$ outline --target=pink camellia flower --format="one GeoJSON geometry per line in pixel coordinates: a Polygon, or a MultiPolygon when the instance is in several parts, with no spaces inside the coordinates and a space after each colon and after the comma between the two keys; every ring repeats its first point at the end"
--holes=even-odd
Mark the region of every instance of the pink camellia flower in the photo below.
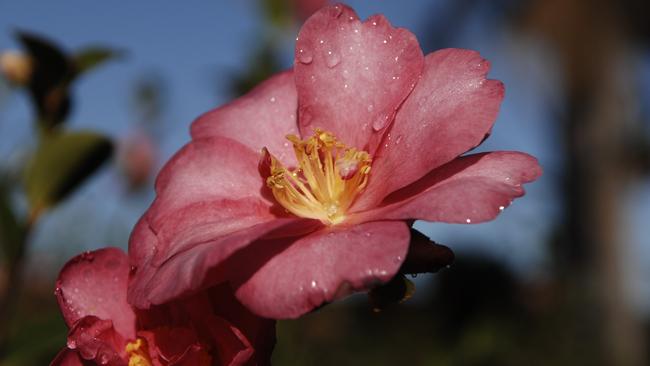
{"type": "Polygon", "coordinates": [[[350,7],[339,5],[322,8],[304,23],[297,40],[294,68],[270,78],[248,94],[199,118],[191,127],[192,141],[177,153],[162,170],[156,181],[157,198],[133,231],[129,251],[134,269],[129,288],[129,300],[137,307],[146,308],[221,282],[229,282],[237,298],[257,315],[272,318],[292,318],[355,291],[363,291],[389,280],[397,273],[406,256],[410,241],[409,222],[415,219],[452,223],[478,223],[494,219],[515,198],[524,195],[522,184],[535,180],[542,172],[535,158],[521,152],[496,152],[465,155],[489,134],[505,92],[502,82],[486,79],[489,63],[472,50],[442,49],[424,57],[413,33],[393,26],[380,14],[361,22],[350,7]]]}
{"type": "Polygon", "coordinates": [[[126,303],[126,290],[129,272],[128,256],[118,248],[106,248],[76,256],[66,264],[59,276],[55,293],[65,320],[70,329],[67,345],[56,357],[51,365],[86,365],[91,364],[115,366],[210,365],[263,365],[269,363],[270,354],[275,342],[275,328],[274,321],[262,319],[253,315],[235,301],[230,289],[225,285],[208,289],[185,299],[142,310],[135,311],[126,303]]]}

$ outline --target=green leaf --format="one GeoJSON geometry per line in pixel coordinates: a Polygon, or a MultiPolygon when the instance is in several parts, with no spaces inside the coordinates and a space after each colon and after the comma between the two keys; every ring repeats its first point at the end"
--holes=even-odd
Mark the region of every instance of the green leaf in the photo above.
{"type": "Polygon", "coordinates": [[[123,52],[99,46],[93,46],[91,47],[87,47],[76,52],[73,56],[73,61],[75,68],[75,75],[77,76],[97,67],[107,61],[124,56],[123,52]]]}
{"type": "Polygon", "coordinates": [[[45,135],[29,163],[27,164],[24,177],[25,181],[25,190],[33,212],[38,212],[56,204],[77,188],[103,164],[111,155],[113,148],[112,142],[108,138],[93,132],[64,132],[45,135]]]}
{"type": "Polygon", "coordinates": [[[39,125],[45,129],[50,130],[64,122],[71,108],[71,102],[69,94],[69,81],[72,76],[72,69],[66,53],[55,43],[41,36],[19,30],[16,34],[17,39],[24,46],[34,63],[28,86],[33,104],[37,112],[39,125]]]}

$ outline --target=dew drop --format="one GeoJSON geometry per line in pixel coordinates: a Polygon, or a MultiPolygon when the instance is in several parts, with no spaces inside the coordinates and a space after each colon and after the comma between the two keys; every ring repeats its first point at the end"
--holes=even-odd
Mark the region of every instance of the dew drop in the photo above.
{"type": "Polygon", "coordinates": [[[312,289],[313,288],[316,288],[317,286],[317,282],[314,280],[312,280],[310,285],[312,289]]]}
{"type": "Polygon", "coordinates": [[[467,224],[471,223],[471,219],[467,218],[466,221],[466,223],[469,223],[467,224]]]}
{"type": "Polygon", "coordinates": [[[506,208],[503,206],[499,206],[499,210],[502,211],[506,208]]]}
{"type": "Polygon", "coordinates": [[[388,115],[381,115],[381,116],[374,120],[372,126],[375,131],[379,131],[383,129],[386,125],[388,121],[389,118],[388,115]]]}
{"type": "Polygon", "coordinates": [[[313,61],[313,57],[307,52],[300,48],[298,56],[298,61],[303,64],[309,64],[313,61]]]}
{"type": "Polygon", "coordinates": [[[372,24],[374,26],[378,25],[377,24],[377,22],[373,21],[372,24]]]}
{"type": "Polygon", "coordinates": [[[272,103],[276,102],[276,98],[274,97],[272,97],[269,99],[271,103],[272,103]]]}
{"type": "Polygon", "coordinates": [[[326,63],[329,68],[333,68],[337,66],[340,62],[340,58],[337,54],[332,52],[333,51],[328,51],[327,54],[327,58],[326,63]]]}
{"type": "Polygon", "coordinates": [[[324,44],[324,40],[320,39],[322,40],[319,40],[320,45],[321,44],[324,44]]]}
{"type": "Polygon", "coordinates": [[[388,42],[385,38],[383,41],[383,44],[387,44],[388,42]]]}

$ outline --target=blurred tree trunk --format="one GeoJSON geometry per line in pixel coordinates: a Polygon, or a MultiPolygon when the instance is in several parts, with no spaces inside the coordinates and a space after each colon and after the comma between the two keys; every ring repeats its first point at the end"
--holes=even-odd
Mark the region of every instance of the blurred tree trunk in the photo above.
{"type": "Polygon", "coordinates": [[[630,366],[645,365],[644,342],[641,324],[626,302],[624,272],[622,267],[625,239],[622,235],[620,221],[623,198],[633,168],[629,162],[626,141],[630,127],[630,108],[625,103],[635,103],[625,96],[633,83],[626,76],[629,48],[624,30],[625,20],[621,15],[618,2],[603,0],[536,0],[528,10],[527,24],[544,35],[560,53],[564,76],[566,95],[566,113],[560,122],[564,123],[566,162],[565,170],[566,240],[562,242],[561,254],[568,274],[578,274],[572,284],[592,290],[596,304],[589,304],[600,312],[595,319],[605,355],[605,364],[630,366]]]}

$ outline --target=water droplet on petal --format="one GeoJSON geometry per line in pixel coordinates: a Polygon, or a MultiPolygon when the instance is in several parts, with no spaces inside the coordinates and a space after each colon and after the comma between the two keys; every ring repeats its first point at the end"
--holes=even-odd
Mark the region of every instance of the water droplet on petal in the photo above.
{"type": "Polygon", "coordinates": [[[382,115],[375,119],[374,121],[372,125],[372,126],[375,131],[379,131],[383,129],[386,125],[388,121],[389,118],[388,115],[382,115]]]}
{"type": "Polygon", "coordinates": [[[335,53],[331,51],[329,51],[327,52],[326,63],[329,68],[333,68],[337,66],[340,62],[340,57],[335,53]]]}
{"type": "Polygon", "coordinates": [[[467,224],[471,223],[471,219],[467,218],[466,221],[466,223],[469,223],[467,224]]]}
{"type": "Polygon", "coordinates": [[[71,349],[76,349],[77,345],[75,340],[73,339],[68,339],[67,342],[67,347],[71,349]]]}
{"type": "Polygon", "coordinates": [[[313,60],[313,59],[312,55],[308,52],[302,49],[300,49],[299,52],[298,57],[297,57],[299,62],[305,64],[310,64],[313,60]]]}
{"type": "Polygon", "coordinates": [[[276,100],[276,98],[274,97],[272,97],[269,99],[271,103],[274,103],[276,100]]]}
{"type": "Polygon", "coordinates": [[[321,39],[319,42],[320,44],[324,44],[324,40],[321,39]]]}
{"type": "Polygon", "coordinates": [[[373,21],[372,24],[374,26],[378,25],[377,24],[377,22],[373,21]]]}
{"type": "Polygon", "coordinates": [[[506,208],[504,206],[499,206],[499,211],[502,211],[506,208]]]}
{"type": "Polygon", "coordinates": [[[312,280],[310,285],[312,289],[313,288],[316,288],[317,286],[317,282],[314,280],[312,280]]]}

